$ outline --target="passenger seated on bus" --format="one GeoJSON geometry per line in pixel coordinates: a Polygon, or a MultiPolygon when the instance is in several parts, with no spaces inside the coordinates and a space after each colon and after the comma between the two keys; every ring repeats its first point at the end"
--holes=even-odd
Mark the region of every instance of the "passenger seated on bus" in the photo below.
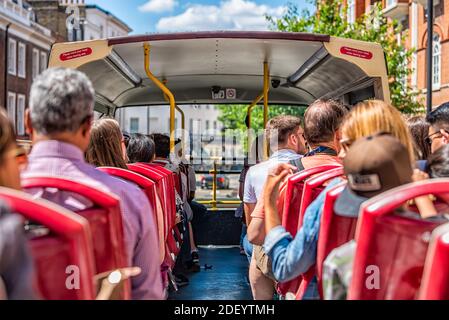
{"type": "MultiPolygon", "coordinates": [[[[188,279],[183,275],[184,271],[192,271],[197,272],[201,270],[198,262],[194,262],[194,258],[199,258],[199,256],[192,255],[191,241],[184,241],[181,247],[181,251],[176,262],[174,273],[182,286],[188,283],[188,279]]],[[[166,135],[156,133],[152,135],[153,140],[155,144],[156,155],[154,163],[158,163],[173,172],[180,174],[180,169],[170,159],[170,137],[166,135]]],[[[189,205],[184,203],[180,195],[175,190],[177,201],[178,215],[182,215],[183,227],[183,238],[191,240],[191,231],[190,222],[193,216],[189,217],[184,209],[184,205],[189,205]]]]}
{"type": "MultiPolygon", "coordinates": [[[[246,177],[249,170],[252,166],[257,164],[263,161],[264,148],[263,143],[264,135],[259,135],[252,142],[249,148],[249,152],[247,156],[244,160],[243,170],[241,172],[239,178],[239,197],[242,202],[236,211],[236,217],[242,219],[242,230],[240,242],[240,253],[247,256],[250,263],[251,262],[253,245],[249,242],[247,234],[247,227],[250,220],[250,216],[246,217],[244,209],[244,192],[246,177]]],[[[245,122],[249,121],[246,117],[245,122]]]]}
{"type": "Polygon", "coordinates": [[[425,141],[429,133],[429,129],[430,125],[426,121],[424,116],[414,116],[407,119],[406,121],[412,136],[415,148],[415,154],[417,162],[417,167],[422,171],[424,171],[426,167],[426,163],[427,159],[431,153],[430,144],[425,141]]]}
{"type": "Polygon", "coordinates": [[[280,163],[297,162],[305,151],[305,144],[303,136],[304,131],[301,126],[301,119],[293,116],[286,116],[282,115],[274,118],[269,121],[267,125],[266,136],[267,141],[270,146],[273,153],[268,160],[253,166],[248,170],[245,181],[244,198],[243,196],[245,216],[249,219],[247,220],[248,226],[247,235],[248,239],[253,245],[253,252],[250,267],[249,276],[254,300],[269,300],[273,299],[274,291],[274,277],[271,270],[271,262],[267,257],[261,245],[265,236],[264,223],[264,215],[254,210],[258,201],[259,201],[268,172],[273,167],[280,163]]]}
{"type": "MultiPolygon", "coordinates": [[[[264,245],[269,255],[273,260],[273,271],[278,281],[284,282],[295,278],[306,271],[316,262],[316,249],[322,208],[326,194],[329,190],[342,181],[339,177],[329,183],[324,191],[310,204],[305,213],[303,225],[293,241],[291,236],[281,225],[280,218],[273,216],[265,221],[267,234],[264,245]],[[305,234],[313,234],[313,237],[307,244],[304,237],[305,234]]],[[[407,148],[410,159],[414,159],[414,150],[410,134],[401,114],[396,108],[382,101],[370,100],[358,104],[346,115],[341,126],[340,152],[338,157],[343,158],[354,141],[380,132],[386,132],[397,138],[407,148]]],[[[316,287],[316,279],[312,280],[305,296],[307,299],[319,297],[316,287]]]]}
{"type": "Polygon", "coordinates": [[[189,229],[191,252],[192,260],[193,264],[198,265],[199,263],[199,251],[196,245],[193,226],[192,223],[195,213],[200,214],[208,209],[204,207],[204,206],[194,201],[196,186],[196,175],[192,164],[186,159],[185,155],[184,144],[181,139],[177,139],[175,143],[175,152],[177,152],[177,157],[176,161],[180,171],[182,198],[189,217],[190,214],[190,220],[188,225],[189,229]]]}
{"type": "MultiPolygon", "coordinates": [[[[33,264],[27,244],[22,217],[12,213],[6,205],[0,201],[0,300],[10,299],[11,300],[30,300],[37,299],[38,295],[34,289],[34,269],[33,264]]],[[[11,189],[17,190],[21,190],[20,181],[19,164],[17,160],[18,150],[14,129],[6,113],[1,108],[0,113],[0,186],[11,189]]]]}
{"type": "MultiPolygon", "coordinates": [[[[30,154],[28,167],[23,173],[24,178],[39,176],[65,177],[117,195],[121,201],[126,249],[129,253],[129,265],[140,267],[142,271],[139,276],[132,278],[132,299],[165,299],[165,291],[162,282],[157,252],[158,248],[156,224],[153,218],[150,205],[144,193],[135,186],[119,179],[110,176],[98,170],[84,161],[84,154],[90,143],[95,94],[91,82],[84,73],[75,70],[60,68],[46,70],[37,77],[32,86],[30,94],[29,109],[26,113],[26,126],[33,139],[34,146],[30,154]]],[[[69,209],[76,211],[84,209],[92,205],[88,201],[73,194],[45,189],[29,191],[34,195],[57,203],[69,209]]],[[[110,134],[102,136],[103,141],[110,139],[110,134]]]]}
{"type": "MultiPolygon", "coordinates": [[[[361,206],[366,200],[396,187],[412,182],[413,170],[408,151],[400,141],[388,135],[381,135],[358,140],[349,150],[344,160],[345,173],[349,183],[335,203],[334,210],[339,216],[357,217],[361,206]],[[361,154],[368,155],[361,158],[361,154]]],[[[356,244],[353,240],[333,250],[326,259],[323,266],[323,293],[326,300],[346,299],[346,293],[349,286],[352,274],[352,265],[355,253],[356,244]]]]}
{"type": "Polygon", "coordinates": [[[129,163],[150,163],[154,161],[155,157],[155,145],[153,140],[149,137],[143,134],[137,133],[131,135],[128,141],[127,149],[127,153],[129,161],[129,163]]]}
{"type": "Polygon", "coordinates": [[[446,102],[431,112],[427,115],[426,120],[430,126],[428,135],[426,139],[426,142],[431,145],[431,152],[434,152],[444,145],[449,144],[449,102],[446,102]]]}
{"type": "Polygon", "coordinates": [[[109,118],[103,118],[93,122],[91,130],[91,137],[85,156],[87,162],[96,167],[115,167],[123,169],[127,169],[128,158],[123,136],[118,123],[115,119],[109,118]]]}
{"type": "MultiPolygon", "coordinates": [[[[341,138],[341,132],[340,127],[344,117],[347,113],[346,107],[337,101],[331,100],[317,100],[309,106],[305,113],[304,124],[304,137],[311,150],[302,157],[291,163],[300,171],[322,165],[341,165],[341,159],[337,156],[340,149],[339,141],[341,138]]],[[[258,226],[257,233],[253,233],[251,223],[248,231],[250,242],[262,244],[265,238],[265,225],[262,219],[262,223],[258,226]]],[[[263,206],[263,201],[261,201],[253,214],[253,218],[255,216],[264,217],[263,206]]],[[[280,198],[282,204],[285,200],[285,193],[281,193],[280,198]]],[[[260,188],[264,188],[262,183],[260,188]]]]}
{"type": "MultiPolygon", "coordinates": [[[[427,163],[426,172],[423,172],[419,170],[415,170],[415,173],[413,177],[415,182],[424,181],[428,179],[441,178],[449,178],[449,145],[445,145],[439,149],[429,156],[427,163]]],[[[434,201],[433,197],[429,196],[424,196],[415,199],[414,201],[419,211],[422,218],[426,219],[437,216],[438,212],[434,205],[434,201]]],[[[449,205],[449,195],[441,195],[440,198],[449,205]]]]}

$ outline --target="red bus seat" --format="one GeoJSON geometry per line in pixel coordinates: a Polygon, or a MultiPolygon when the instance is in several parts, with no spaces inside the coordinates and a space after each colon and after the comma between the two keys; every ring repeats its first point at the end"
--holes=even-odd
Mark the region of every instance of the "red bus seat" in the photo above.
{"type": "MultiPolygon", "coordinates": [[[[334,169],[341,168],[341,165],[325,165],[304,170],[291,176],[281,188],[281,195],[283,192],[284,196],[282,215],[282,224],[289,233],[294,237],[297,233],[300,219],[301,202],[305,181],[315,175],[334,169]]],[[[296,293],[300,282],[300,278],[295,279],[284,283],[278,283],[278,291],[281,295],[285,295],[290,292],[294,294],[296,293]]]]}
{"type": "Polygon", "coordinates": [[[136,164],[150,169],[154,170],[160,173],[166,177],[167,181],[166,185],[168,198],[167,200],[171,205],[173,212],[171,216],[172,222],[171,220],[172,231],[174,232],[176,239],[179,239],[179,242],[182,243],[182,235],[179,229],[175,227],[176,225],[175,221],[176,219],[176,191],[180,197],[181,196],[180,177],[178,174],[168,169],[163,165],[156,163],[138,163],[136,164]]]}
{"type": "MultiPolygon", "coordinates": [[[[67,179],[56,178],[52,177],[34,177],[21,180],[23,189],[50,188],[57,189],[61,191],[73,193],[81,196],[92,202],[95,206],[76,212],[79,215],[85,218],[89,223],[93,238],[93,245],[95,260],[96,272],[100,274],[114,271],[121,268],[128,267],[128,254],[126,251],[124,241],[124,232],[119,199],[112,194],[106,193],[84,184],[67,179]]],[[[122,292],[120,294],[120,298],[125,299],[130,299],[131,288],[129,279],[124,284],[122,292]]]]}
{"type": "Polygon", "coordinates": [[[336,201],[346,186],[347,182],[345,181],[331,189],[326,196],[321,219],[317,248],[317,261],[316,266],[317,282],[321,297],[323,297],[322,286],[322,279],[323,265],[325,260],[331,251],[354,239],[358,218],[344,217],[339,215],[334,212],[334,206],[336,201]]]}
{"type": "Polygon", "coordinates": [[[408,201],[417,197],[431,194],[436,195],[449,193],[449,179],[436,179],[423,182],[409,184],[389,191],[369,200],[362,206],[356,232],[357,248],[353,268],[353,275],[348,294],[348,300],[402,300],[415,299],[420,285],[431,232],[442,223],[441,221],[423,220],[415,213],[406,212],[402,213],[397,210],[408,201]]]}
{"type": "Polygon", "coordinates": [[[99,167],[97,169],[108,174],[127,181],[135,184],[144,192],[148,199],[152,208],[154,220],[157,224],[160,254],[160,262],[163,263],[165,256],[165,246],[166,238],[165,240],[164,221],[164,215],[159,197],[157,193],[155,183],[150,179],[144,176],[129,170],[113,167],[99,167]]]}
{"type": "Polygon", "coordinates": [[[63,208],[44,200],[34,200],[28,194],[0,187],[0,198],[10,207],[12,211],[22,215],[29,221],[44,226],[48,232],[31,238],[29,243],[36,270],[37,286],[42,298],[50,300],[95,300],[96,292],[94,280],[95,270],[91,231],[87,220],[63,208]],[[65,283],[70,274],[66,273],[68,266],[75,266],[79,268],[79,289],[68,289],[65,283]]]}
{"type": "MultiPolygon", "coordinates": [[[[335,178],[340,177],[344,175],[344,170],[342,166],[338,166],[337,168],[325,171],[305,181],[303,186],[303,190],[300,208],[297,231],[302,227],[302,226],[305,213],[308,207],[319,195],[325,188],[326,183],[335,178]]],[[[289,292],[296,292],[296,299],[302,300],[308,286],[313,279],[315,275],[315,266],[312,266],[307,272],[302,275],[298,277],[298,282],[299,286],[295,288],[290,286],[289,292]],[[292,289],[295,291],[290,291],[292,289]]]]}
{"type": "Polygon", "coordinates": [[[313,176],[324,172],[333,169],[339,168],[342,166],[332,165],[328,165],[324,166],[320,166],[305,170],[302,171],[294,175],[289,178],[285,187],[285,199],[284,206],[282,212],[282,224],[286,229],[294,237],[298,231],[299,219],[299,215],[301,208],[301,202],[305,180],[313,176]]]}
{"type": "Polygon", "coordinates": [[[129,164],[128,167],[129,170],[142,175],[150,179],[155,182],[159,197],[161,200],[164,212],[165,232],[165,239],[173,262],[171,263],[172,267],[180,250],[181,243],[177,242],[174,234],[176,215],[176,205],[174,195],[173,183],[171,184],[172,188],[170,189],[169,177],[172,177],[172,175],[165,174],[160,171],[148,166],[141,164],[129,164]]]}
{"type": "Polygon", "coordinates": [[[426,258],[421,287],[419,293],[419,300],[449,300],[449,224],[447,223],[434,230],[426,258]]]}

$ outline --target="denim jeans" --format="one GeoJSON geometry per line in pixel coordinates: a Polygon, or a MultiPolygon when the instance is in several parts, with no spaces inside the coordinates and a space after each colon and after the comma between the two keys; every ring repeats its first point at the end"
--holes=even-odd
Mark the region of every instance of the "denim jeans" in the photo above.
{"type": "Polygon", "coordinates": [[[240,247],[243,248],[243,243],[244,239],[247,234],[247,226],[244,224],[242,224],[242,227],[240,239],[240,247]]]}

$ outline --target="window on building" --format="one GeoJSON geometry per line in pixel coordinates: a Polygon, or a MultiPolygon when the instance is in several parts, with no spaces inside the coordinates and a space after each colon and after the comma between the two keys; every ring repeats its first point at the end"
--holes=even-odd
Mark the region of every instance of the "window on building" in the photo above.
{"type": "Polygon", "coordinates": [[[434,34],[433,39],[433,76],[432,80],[433,88],[435,89],[439,89],[441,84],[441,43],[439,34],[434,34]]]}
{"type": "Polygon", "coordinates": [[[139,118],[130,118],[130,133],[138,133],[139,131],[139,118]]]}
{"type": "Polygon", "coordinates": [[[210,128],[210,122],[211,121],[207,120],[205,122],[205,130],[209,130],[210,128]]]}
{"type": "Polygon", "coordinates": [[[195,120],[191,119],[189,121],[189,129],[191,133],[195,130],[193,130],[194,128],[194,121],[195,120]]]}
{"type": "Polygon", "coordinates": [[[18,76],[25,79],[26,77],[26,45],[23,43],[19,43],[18,50],[18,76]]]}
{"type": "Polygon", "coordinates": [[[40,55],[40,72],[42,72],[46,70],[48,62],[47,53],[45,52],[41,52],[40,55]]]}
{"type": "Polygon", "coordinates": [[[17,75],[17,43],[15,40],[11,39],[10,38],[8,45],[8,73],[12,75],[17,75]]]}
{"type": "Polygon", "coordinates": [[[347,18],[349,23],[355,23],[356,17],[356,13],[355,0],[348,0],[347,5],[347,18]]]}
{"type": "Polygon", "coordinates": [[[17,97],[17,124],[16,129],[18,136],[22,136],[25,135],[25,130],[24,119],[25,111],[26,99],[25,95],[21,94],[20,93],[17,97]]]}
{"type": "Polygon", "coordinates": [[[217,130],[217,121],[214,121],[213,124],[213,129],[216,130],[217,130]]]}
{"type": "Polygon", "coordinates": [[[39,64],[40,60],[39,50],[35,49],[33,49],[32,60],[32,78],[34,79],[38,76],[40,72],[40,68],[39,64]]]}
{"type": "Polygon", "coordinates": [[[16,120],[16,94],[12,92],[8,92],[7,107],[7,111],[9,119],[10,119],[14,126],[15,126],[16,120]]]}

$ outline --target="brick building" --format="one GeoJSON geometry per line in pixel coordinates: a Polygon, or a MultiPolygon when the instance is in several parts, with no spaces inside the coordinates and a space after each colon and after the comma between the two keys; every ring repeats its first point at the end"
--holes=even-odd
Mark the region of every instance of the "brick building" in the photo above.
{"type": "MultiPolygon", "coordinates": [[[[426,74],[427,22],[426,12],[427,10],[427,0],[381,0],[385,16],[396,19],[401,22],[407,35],[407,41],[406,45],[411,48],[416,48],[417,52],[413,55],[411,66],[413,73],[408,80],[412,87],[422,90],[424,98],[427,91],[426,84],[426,74]]],[[[434,0],[434,14],[435,18],[434,22],[433,51],[433,100],[432,102],[434,107],[443,103],[449,101],[449,0],[434,0]]],[[[345,0],[348,7],[348,19],[351,21],[366,12],[369,12],[371,5],[380,1],[372,0],[345,0]]]]}
{"type": "Polygon", "coordinates": [[[6,109],[9,116],[15,125],[18,136],[22,138],[25,134],[24,121],[24,113],[28,103],[28,96],[31,85],[33,79],[47,67],[48,56],[55,39],[50,30],[37,23],[36,16],[30,5],[24,1],[20,0],[0,0],[0,59],[4,59],[0,64],[0,106],[6,109]]]}

